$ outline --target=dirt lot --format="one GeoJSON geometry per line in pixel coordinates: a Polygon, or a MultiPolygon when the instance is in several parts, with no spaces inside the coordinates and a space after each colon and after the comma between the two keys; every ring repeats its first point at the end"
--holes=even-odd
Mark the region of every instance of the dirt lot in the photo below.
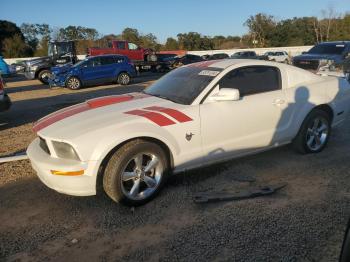
{"type": "MultiPolygon", "coordinates": [[[[43,185],[36,176],[27,160],[0,164],[0,260],[17,261],[138,261],[326,261],[337,261],[346,223],[350,215],[350,122],[334,131],[327,149],[320,154],[303,156],[295,153],[287,146],[257,155],[235,160],[219,165],[182,174],[172,178],[157,198],[147,205],[133,209],[117,205],[105,197],[71,197],[54,192],[43,185]],[[199,205],[192,202],[193,193],[203,190],[240,189],[278,182],[287,182],[288,186],[276,194],[268,197],[240,201],[199,205]]],[[[14,105],[8,112],[0,113],[0,156],[25,149],[34,136],[31,130],[32,122],[57,109],[94,97],[142,90],[160,75],[147,75],[137,79],[134,84],[127,87],[112,85],[83,89],[75,92],[64,89],[51,90],[35,81],[25,81],[21,78],[12,79],[8,84],[8,92],[14,105]]]]}

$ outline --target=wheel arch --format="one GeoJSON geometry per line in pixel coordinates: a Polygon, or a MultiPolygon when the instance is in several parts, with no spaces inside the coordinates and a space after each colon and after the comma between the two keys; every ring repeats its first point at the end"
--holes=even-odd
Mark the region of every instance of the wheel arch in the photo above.
{"type": "Polygon", "coordinates": [[[331,125],[333,120],[334,114],[334,112],[332,108],[329,104],[320,104],[316,106],[315,106],[312,108],[304,115],[302,117],[298,122],[297,128],[295,131],[295,135],[294,133],[293,139],[293,141],[298,134],[299,133],[302,126],[305,120],[311,112],[312,112],[317,109],[321,110],[329,114],[330,118],[330,123],[331,125]]]}
{"type": "Polygon", "coordinates": [[[117,78],[118,76],[119,78],[120,74],[125,73],[129,75],[131,78],[131,74],[130,76],[129,72],[126,71],[128,70],[123,69],[117,72],[117,78]]]}
{"type": "Polygon", "coordinates": [[[330,105],[326,104],[320,104],[322,105],[318,105],[312,109],[309,113],[313,110],[318,109],[323,111],[327,113],[330,117],[331,123],[332,123],[334,117],[334,113],[333,109],[330,105]]]}
{"type": "Polygon", "coordinates": [[[35,73],[35,78],[39,78],[38,77],[41,71],[45,70],[49,70],[50,72],[50,68],[48,67],[44,67],[37,69],[35,73]]]}
{"type": "Polygon", "coordinates": [[[136,140],[142,140],[154,143],[158,145],[163,149],[167,156],[169,161],[170,169],[173,169],[174,165],[174,160],[173,153],[168,145],[164,142],[157,138],[152,137],[148,136],[138,136],[140,137],[136,137],[130,138],[118,144],[114,147],[108,151],[108,152],[103,158],[100,164],[97,172],[96,181],[96,193],[97,195],[102,193],[103,191],[103,177],[106,166],[108,162],[112,155],[124,145],[129,142],[136,140]]]}

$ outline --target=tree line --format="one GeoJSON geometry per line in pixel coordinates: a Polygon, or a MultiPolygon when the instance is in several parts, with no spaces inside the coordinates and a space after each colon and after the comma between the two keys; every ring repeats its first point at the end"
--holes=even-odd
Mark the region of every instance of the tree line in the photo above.
{"type": "Polygon", "coordinates": [[[169,37],[164,44],[159,43],[157,38],[153,33],[143,34],[133,28],[126,28],[119,34],[101,35],[96,29],[79,26],[68,26],[64,28],[53,28],[46,24],[36,24],[24,23],[19,26],[9,21],[0,20],[0,54],[6,57],[18,57],[41,56],[47,55],[49,40],[75,40],[77,45],[77,50],[78,54],[85,54],[88,47],[106,47],[109,41],[115,39],[126,40],[146,48],[151,48],[157,51],[162,50],[207,50],[240,48],[294,46],[311,45],[324,41],[345,40],[350,40],[350,13],[346,13],[342,15],[335,13],[332,8],[322,11],[320,17],[296,17],[288,19],[278,20],[273,16],[261,13],[249,17],[244,24],[248,28],[248,32],[241,36],[209,36],[203,35],[197,32],[179,33],[176,37],[169,37]]]}

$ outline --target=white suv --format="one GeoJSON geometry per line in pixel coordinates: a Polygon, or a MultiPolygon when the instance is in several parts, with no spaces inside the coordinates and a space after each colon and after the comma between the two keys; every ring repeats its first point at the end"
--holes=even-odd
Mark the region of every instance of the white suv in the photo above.
{"type": "Polygon", "coordinates": [[[265,57],[266,55],[269,61],[282,62],[288,64],[290,63],[290,58],[287,52],[285,51],[280,51],[272,52],[270,51],[265,53],[265,57]]]}

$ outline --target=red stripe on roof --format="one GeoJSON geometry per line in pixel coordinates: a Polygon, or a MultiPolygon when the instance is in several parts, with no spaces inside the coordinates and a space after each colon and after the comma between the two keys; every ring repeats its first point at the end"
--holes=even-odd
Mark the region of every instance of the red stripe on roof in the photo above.
{"type": "Polygon", "coordinates": [[[143,109],[154,111],[157,111],[162,112],[170,116],[180,122],[185,122],[192,121],[192,119],[185,114],[179,111],[174,109],[161,107],[155,106],[150,106],[152,107],[147,107],[143,109]]]}
{"type": "Polygon", "coordinates": [[[131,110],[123,113],[133,115],[144,117],[155,123],[160,126],[166,126],[175,124],[175,122],[159,113],[152,112],[141,110],[131,110]]]}

